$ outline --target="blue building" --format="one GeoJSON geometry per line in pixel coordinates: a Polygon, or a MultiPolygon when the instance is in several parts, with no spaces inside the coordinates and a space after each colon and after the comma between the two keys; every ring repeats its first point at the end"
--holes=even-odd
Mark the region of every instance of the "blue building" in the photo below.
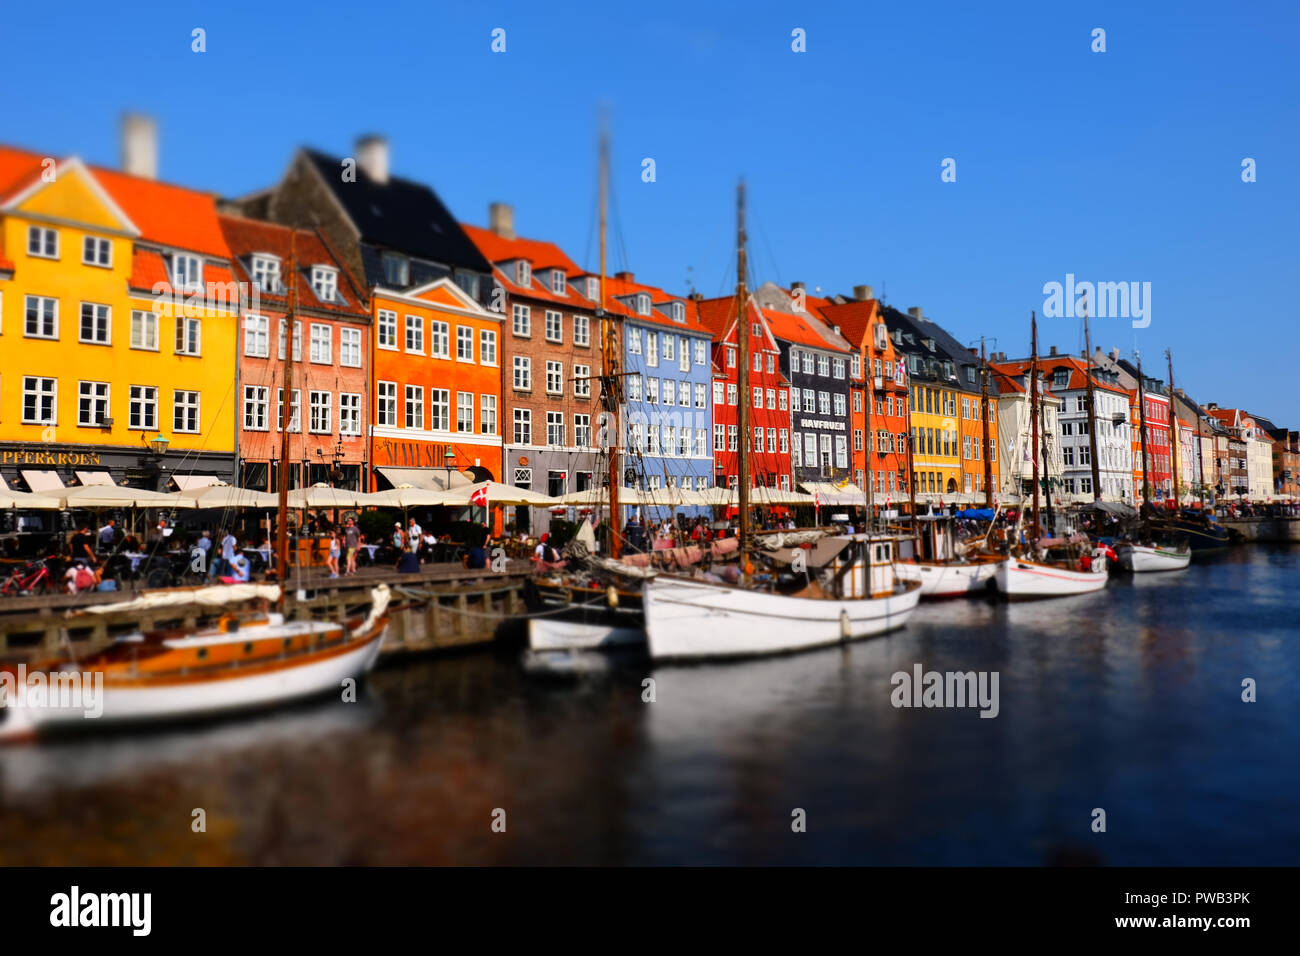
{"type": "MultiPolygon", "coordinates": [[[[622,474],[626,485],[651,491],[664,490],[666,502],[674,489],[703,491],[713,486],[714,459],[712,449],[712,397],[711,332],[700,320],[696,301],[635,282],[632,273],[622,272],[607,280],[607,297],[621,304],[623,315],[624,418],[625,430],[622,474]]],[[[707,506],[641,507],[641,519],[656,522],[676,513],[690,518],[711,513],[707,506]]]]}

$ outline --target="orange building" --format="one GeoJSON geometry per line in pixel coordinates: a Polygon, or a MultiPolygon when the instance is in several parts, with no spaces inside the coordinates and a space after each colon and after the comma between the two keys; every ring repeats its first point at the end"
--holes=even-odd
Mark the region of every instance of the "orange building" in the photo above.
{"type": "Polygon", "coordinates": [[[372,291],[373,334],[371,356],[371,488],[376,490],[406,483],[419,487],[442,488],[448,485],[451,470],[471,472],[476,479],[502,480],[501,399],[502,316],[484,308],[445,277],[401,293],[381,286],[372,291]]]}

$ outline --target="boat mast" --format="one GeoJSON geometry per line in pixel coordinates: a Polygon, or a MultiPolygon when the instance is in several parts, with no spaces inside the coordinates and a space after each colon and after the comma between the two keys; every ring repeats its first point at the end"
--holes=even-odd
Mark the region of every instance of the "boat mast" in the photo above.
{"type": "Polygon", "coordinates": [[[281,431],[281,446],[278,479],[278,495],[276,541],[276,552],[280,586],[279,607],[283,609],[288,578],[289,558],[289,547],[287,523],[287,499],[289,480],[291,416],[294,362],[293,351],[296,309],[296,267],[295,246],[296,232],[291,231],[288,270],[287,304],[285,330],[281,344],[285,352],[282,398],[280,411],[281,431]]]}
{"type": "Polygon", "coordinates": [[[1043,483],[1047,523],[1049,527],[1049,535],[1054,533],[1055,527],[1052,509],[1052,501],[1050,489],[1051,475],[1051,460],[1048,450],[1048,432],[1046,418],[1046,406],[1045,395],[1039,397],[1038,403],[1039,407],[1041,444],[1043,468],[1043,483]]]}
{"type": "Polygon", "coordinates": [[[1096,404],[1095,389],[1092,371],[1092,349],[1090,339],[1086,299],[1085,298],[1083,319],[1084,323],[1085,345],[1087,353],[1086,384],[1092,479],[1094,501],[1101,501],[1101,489],[1097,440],[1096,404]]]}
{"type": "Polygon", "coordinates": [[[914,456],[915,430],[912,426],[911,417],[911,404],[914,400],[913,386],[908,381],[907,386],[909,393],[907,428],[907,456],[909,493],[911,516],[911,521],[914,533],[914,560],[921,560],[919,521],[917,513],[916,490],[917,475],[914,469],[914,456]]]}
{"type": "Polygon", "coordinates": [[[1168,366],[1170,406],[1170,438],[1172,479],[1171,483],[1176,509],[1180,506],[1178,484],[1179,478],[1178,455],[1178,445],[1179,439],[1174,389],[1171,350],[1166,348],[1166,355],[1168,366]]]}
{"type": "Polygon", "coordinates": [[[613,318],[606,310],[606,246],[608,167],[608,136],[603,120],[599,141],[599,231],[600,253],[599,310],[602,339],[602,394],[606,423],[602,431],[602,439],[608,458],[607,474],[608,478],[609,534],[609,555],[616,560],[622,555],[620,510],[618,493],[621,481],[619,470],[619,453],[621,425],[619,413],[621,388],[616,368],[616,348],[621,348],[621,334],[613,318]]]}
{"type": "Polygon", "coordinates": [[[1198,492],[1198,498],[1203,510],[1205,502],[1204,459],[1204,448],[1202,430],[1202,416],[1200,406],[1192,402],[1196,410],[1197,424],[1197,452],[1199,487],[1198,492]]]}
{"type": "Polygon", "coordinates": [[[738,426],[740,431],[738,480],[739,538],[742,580],[747,580],[748,549],[750,534],[749,494],[750,490],[750,408],[752,399],[749,383],[750,379],[749,338],[746,281],[745,186],[742,179],[737,188],[737,231],[738,252],[737,263],[737,322],[739,414],[738,426]]]}
{"type": "Polygon", "coordinates": [[[1034,540],[1040,536],[1039,512],[1039,475],[1038,446],[1037,385],[1038,367],[1036,314],[1031,311],[1031,362],[1029,388],[1030,398],[1032,475],[1032,507],[1034,540]]]}
{"type": "Polygon", "coordinates": [[[989,370],[986,358],[984,337],[981,335],[981,349],[982,399],[981,407],[984,472],[985,508],[990,507],[992,502],[992,460],[990,454],[989,431],[989,370]]]}
{"type": "Polygon", "coordinates": [[[1148,460],[1147,432],[1145,414],[1145,396],[1144,381],[1141,364],[1140,353],[1136,353],[1139,393],[1139,415],[1142,459],[1143,469],[1143,492],[1144,502],[1150,503],[1150,472],[1148,460]]]}

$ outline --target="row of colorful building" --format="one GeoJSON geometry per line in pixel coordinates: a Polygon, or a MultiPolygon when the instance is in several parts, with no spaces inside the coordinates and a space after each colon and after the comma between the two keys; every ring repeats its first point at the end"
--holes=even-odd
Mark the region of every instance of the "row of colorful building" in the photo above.
{"type": "MultiPolygon", "coordinates": [[[[602,313],[614,318],[624,401],[619,428],[624,481],[654,489],[735,486],[741,442],[749,445],[755,483],[783,489],[802,487],[890,508],[908,499],[982,502],[987,494],[1019,493],[1029,480],[1028,358],[982,357],[915,308],[901,313],[858,285],[849,296],[814,296],[803,286],[760,285],[740,322],[734,299],[672,293],[621,271],[602,280],[551,242],[517,236],[510,205],[493,204],[485,227],[458,222],[427,185],[390,175],[387,143],[373,136],[358,143],[354,158],[299,150],[276,186],[236,200],[158,182],[155,129],[136,117],[125,126],[122,172],[0,146],[0,479],[19,489],[104,481],[165,489],[220,481],[273,490],[284,467],[293,487],[324,483],[370,491],[403,483],[441,488],[453,469],[558,496],[600,483],[602,313]],[[749,336],[752,433],[739,435],[739,335],[749,336]],[[293,355],[289,457],[281,460],[281,417],[286,345],[293,355]],[[290,283],[296,294],[294,329],[287,329],[290,283]]],[[[1198,404],[1111,352],[1092,356],[1096,435],[1088,434],[1086,357],[1050,351],[1040,357],[1046,457],[1054,495],[1092,499],[1094,444],[1103,498],[1122,501],[1202,494],[1257,500],[1297,494],[1300,436],[1245,410],[1198,404]],[[1144,396],[1149,474],[1144,474],[1138,402],[1144,396]]]]}

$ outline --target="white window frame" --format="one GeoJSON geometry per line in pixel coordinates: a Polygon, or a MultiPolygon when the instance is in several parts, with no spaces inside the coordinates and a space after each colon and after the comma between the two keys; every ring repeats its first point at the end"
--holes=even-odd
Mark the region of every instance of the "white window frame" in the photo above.
{"type": "Polygon", "coordinates": [[[512,360],[512,388],[517,391],[531,391],[531,357],[515,355],[512,360]]]}
{"type": "Polygon", "coordinates": [[[245,385],[244,390],[244,429],[250,431],[269,431],[269,387],[263,386],[245,385]],[[260,424],[249,424],[251,410],[253,414],[252,418],[254,422],[258,422],[260,413],[260,424]]]}
{"type": "Polygon", "coordinates": [[[496,367],[498,363],[498,352],[497,347],[498,343],[497,332],[493,330],[479,330],[479,364],[496,367]]]}
{"type": "Polygon", "coordinates": [[[377,348],[398,351],[397,337],[398,313],[390,310],[380,309],[377,313],[377,348]]]}
{"type": "Polygon", "coordinates": [[[311,283],[313,291],[318,299],[323,302],[332,303],[338,301],[338,270],[328,266],[314,265],[311,272],[311,283]]]}
{"type": "Polygon", "coordinates": [[[333,434],[332,414],[333,401],[331,392],[326,390],[310,390],[308,395],[309,403],[308,430],[313,434],[333,434]]]}
{"type": "Polygon", "coordinates": [[[475,344],[474,327],[465,325],[457,325],[456,329],[457,361],[469,364],[475,364],[474,346],[475,344]]]}
{"type": "Polygon", "coordinates": [[[111,346],[112,342],[112,306],[100,303],[81,301],[79,310],[78,333],[78,342],[82,344],[91,344],[111,346]],[[102,320],[103,327],[103,338],[90,337],[85,336],[86,312],[88,307],[93,310],[91,319],[92,325],[92,333],[98,332],[102,320]]]}
{"type": "Polygon", "coordinates": [[[362,330],[354,328],[339,328],[339,365],[343,367],[359,368],[363,366],[362,345],[362,330]],[[355,355],[355,359],[350,358],[355,355]]]}
{"type": "Polygon", "coordinates": [[[398,419],[398,412],[397,383],[393,381],[381,381],[376,382],[376,417],[377,425],[383,427],[397,427],[398,419]]]}
{"type": "Polygon", "coordinates": [[[432,358],[451,359],[450,342],[450,324],[445,321],[433,319],[429,324],[429,356],[432,358]]]}
{"type": "Polygon", "coordinates": [[[24,301],[24,337],[51,340],[57,340],[59,336],[60,299],[53,297],[27,294],[24,301]],[[42,330],[33,334],[30,327],[29,314],[33,300],[40,304],[38,321],[42,330]],[[52,331],[48,333],[44,331],[47,322],[52,327],[52,331]],[[52,308],[47,311],[46,307],[52,304],[52,308]]]}
{"type": "Polygon", "coordinates": [[[107,382],[80,380],[78,384],[78,427],[101,428],[104,420],[111,417],[111,385],[107,382]],[[91,417],[87,420],[85,403],[90,402],[89,406],[91,417]]]}
{"type": "MultiPolygon", "coordinates": [[[[244,331],[243,354],[247,357],[269,358],[269,337],[270,333],[269,318],[264,315],[249,313],[244,316],[244,331]]],[[[132,312],[132,319],[133,324],[132,337],[134,341],[135,336],[134,327],[135,317],[139,312],[132,312]]]]}
{"type": "Polygon", "coordinates": [[[91,235],[84,235],[83,240],[83,249],[82,264],[100,268],[112,268],[113,256],[113,245],[110,240],[91,235]],[[104,252],[102,259],[98,253],[104,252]]]}
{"type": "Polygon", "coordinates": [[[563,363],[548,359],[545,366],[546,372],[546,394],[551,395],[562,395],[564,390],[563,382],[564,374],[563,363]]]}
{"type": "Polygon", "coordinates": [[[403,351],[408,354],[424,355],[425,331],[424,324],[425,320],[423,316],[406,313],[403,317],[403,351]]]}
{"type": "Polygon", "coordinates": [[[547,309],[544,314],[544,336],[546,342],[557,344],[563,344],[563,312],[547,309]]]}
{"type": "Polygon", "coordinates": [[[27,241],[27,256],[55,260],[59,260],[60,236],[58,230],[50,227],[29,225],[27,241]],[[53,239],[53,252],[47,250],[51,235],[53,239]],[[33,237],[38,238],[36,251],[33,251],[33,237]]]}
{"type": "Polygon", "coordinates": [[[310,328],[309,351],[310,363],[333,365],[333,331],[332,326],[322,323],[312,323],[310,328]],[[323,344],[323,358],[321,350],[323,344]]]}
{"type": "Polygon", "coordinates": [[[573,345],[580,347],[590,347],[590,316],[579,314],[574,314],[573,318],[574,322],[573,345]]]}
{"type": "Polygon", "coordinates": [[[22,424],[51,425],[57,424],[58,406],[58,378],[26,375],[22,379],[22,424]],[[49,413],[47,417],[29,417],[27,409],[29,395],[35,395],[37,399],[37,412],[46,404],[45,399],[48,395],[49,413]],[[29,383],[37,383],[35,388],[29,383]],[[49,388],[44,387],[48,384],[49,388]]]}
{"type": "Polygon", "coordinates": [[[129,397],[127,426],[129,430],[137,430],[141,431],[158,430],[158,390],[156,386],[130,385],[128,392],[129,397]],[[148,424],[131,424],[131,419],[135,417],[137,404],[142,412],[148,410],[152,410],[152,422],[148,424]],[[151,398],[146,397],[149,393],[153,394],[151,398]]]}
{"type": "Polygon", "coordinates": [[[339,435],[344,436],[350,435],[355,436],[362,434],[361,410],[362,404],[362,393],[339,392],[339,435]]]}
{"type": "Polygon", "coordinates": [[[172,429],[174,433],[189,434],[201,434],[202,430],[201,407],[201,392],[197,390],[183,389],[173,389],[173,422],[172,429]],[[193,416],[193,422],[192,426],[188,424],[189,414],[184,415],[184,424],[178,424],[178,413],[188,412],[192,410],[193,416]]]}

